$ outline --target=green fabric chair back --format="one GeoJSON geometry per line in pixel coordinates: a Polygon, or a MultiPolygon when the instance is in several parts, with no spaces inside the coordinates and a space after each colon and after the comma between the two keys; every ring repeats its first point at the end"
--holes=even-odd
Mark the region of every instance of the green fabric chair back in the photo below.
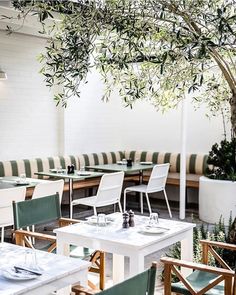
{"type": "Polygon", "coordinates": [[[15,230],[29,226],[37,224],[46,223],[52,221],[57,220],[61,217],[61,213],[59,197],[58,192],[56,194],[40,198],[29,200],[18,202],[13,202],[14,227],[15,230]]]}
{"type": "MultiPolygon", "coordinates": [[[[216,274],[211,273],[197,270],[195,270],[186,278],[187,280],[191,285],[195,291],[199,291],[210,284],[210,282],[211,282],[219,276],[216,274]]],[[[182,282],[178,282],[176,283],[172,283],[171,286],[171,291],[174,292],[179,293],[177,294],[191,295],[190,291],[188,290],[182,282]]],[[[204,294],[207,295],[223,295],[225,294],[224,289],[224,285],[222,284],[218,284],[204,294]]]]}
{"type": "Polygon", "coordinates": [[[100,295],[123,295],[127,294],[144,295],[154,295],[155,288],[156,268],[157,267],[152,266],[151,268],[141,273],[122,282],[114,286],[103,291],[98,293],[100,295]]]}

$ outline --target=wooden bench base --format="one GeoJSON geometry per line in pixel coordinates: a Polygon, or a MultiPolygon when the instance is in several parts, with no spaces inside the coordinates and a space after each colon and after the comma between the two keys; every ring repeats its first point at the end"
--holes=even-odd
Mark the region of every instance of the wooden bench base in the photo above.
{"type": "MultiPolygon", "coordinates": [[[[81,189],[86,189],[91,188],[98,187],[98,186],[100,182],[100,178],[98,177],[99,178],[85,179],[87,180],[78,181],[74,181],[73,184],[73,188],[74,190],[81,189]]],[[[32,188],[27,188],[26,197],[26,199],[30,199],[32,196],[34,189],[34,188],[30,187],[32,188]]],[[[69,184],[67,181],[64,185],[64,189],[63,192],[68,192],[69,190],[69,184]]]]}
{"type": "MultiPolygon", "coordinates": [[[[98,187],[100,182],[100,178],[99,177],[97,178],[88,179],[81,181],[75,181],[73,184],[73,188],[74,190],[81,189],[87,189],[91,188],[98,187]]],[[[189,188],[199,188],[199,181],[190,180],[186,180],[186,189],[189,188]]],[[[125,176],[125,181],[133,182],[137,184],[139,184],[139,175],[125,176]]],[[[180,179],[174,178],[167,178],[167,185],[180,186],[180,179]]],[[[26,196],[26,200],[32,197],[33,192],[34,188],[27,188],[26,196]]],[[[69,190],[69,184],[67,181],[64,186],[64,192],[68,192],[69,190]]],[[[149,177],[150,176],[146,175],[143,177],[143,181],[147,183],[149,179],[149,177]]]]}
{"type": "MultiPolygon", "coordinates": [[[[199,188],[199,181],[197,180],[186,180],[186,187],[189,188],[199,188]]],[[[167,178],[167,180],[166,184],[169,185],[180,186],[180,179],[174,178],[167,178]]],[[[129,176],[124,179],[131,182],[139,183],[139,176],[129,176]]],[[[144,175],[143,178],[144,183],[147,183],[149,179],[149,175],[144,175]]]]}

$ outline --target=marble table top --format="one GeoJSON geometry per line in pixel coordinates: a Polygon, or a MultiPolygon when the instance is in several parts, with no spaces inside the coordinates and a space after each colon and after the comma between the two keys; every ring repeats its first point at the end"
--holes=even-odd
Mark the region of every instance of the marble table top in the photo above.
{"type": "Polygon", "coordinates": [[[91,224],[87,221],[54,230],[55,233],[62,233],[66,236],[67,235],[77,235],[83,238],[99,241],[107,242],[115,244],[119,246],[131,248],[140,249],[144,248],[150,245],[172,237],[182,233],[195,227],[195,224],[178,221],[171,220],[167,219],[159,219],[158,227],[166,229],[163,233],[159,234],[151,234],[143,231],[143,229],[148,223],[149,217],[139,215],[135,215],[134,219],[135,223],[135,227],[131,227],[127,229],[122,228],[122,217],[121,213],[114,213],[107,216],[114,219],[113,222],[111,222],[104,227],[99,227],[95,224],[91,224]]]}
{"type": "Polygon", "coordinates": [[[30,294],[30,291],[41,287],[45,285],[53,284],[56,285],[55,282],[69,275],[72,275],[80,270],[87,269],[90,265],[90,263],[80,259],[67,257],[59,255],[37,250],[35,250],[38,265],[42,271],[42,275],[34,279],[21,281],[17,280],[12,280],[8,279],[3,276],[3,271],[12,267],[15,265],[20,265],[24,264],[25,260],[25,255],[26,251],[33,251],[31,249],[7,243],[0,243],[0,295],[10,295],[26,294],[24,293],[30,294]]]}
{"type": "MultiPolygon", "coordinates": [[[[0,189],[4,189],[11,188],[15,187],[19,185],[19,184],[16,182],[20,180],[20,177],[14,176],[11,176],[7,177],[0,177],[0,189]]],[[[50,180],[46,180],[34,178],[26,178],[25,180],[27,184],[23,186],[27,187],[25,188],[35,187],[38,183],[47,182],[50,180]]],[[[21,186],[23,185],[21,184],[20,184],[21,186]]]]}
{"type": "MultiPolygon", "coordinates": [[[[122,171],[126,173],[133,172],[137,172],[145,170],[151,170],[154,166],[154,164],[146,164],[135,163],[131,166],[124,165],[115,163],[113,164],[106,164],[94,165],[86,166],[86,169],[92,169],[104,171],[122,171]]],[[[143,163],[145,163],[144,161],[143,163]]]]}

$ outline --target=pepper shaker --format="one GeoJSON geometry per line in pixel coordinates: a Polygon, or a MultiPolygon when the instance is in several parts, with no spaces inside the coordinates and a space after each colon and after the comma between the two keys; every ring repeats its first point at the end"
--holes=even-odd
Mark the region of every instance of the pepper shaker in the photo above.
{"type": "Polygon", "coordinates": [[[134,212],[131,210],[129,210],[129,225],[130,227],[134,227],[135,226],[134,219],[134,212]]]}
{"type": "Polygon", "coordinates": [[[67,174],[70,174],[71,172],[71,166],[69,164],[67,167],[67,174]]]}
{"type": "Polygon", "coordinates": [[[123,215],[123,222],[122,227],[125,228],[129,228],[129,214],[126,212],[124,212],[123,215]]]}

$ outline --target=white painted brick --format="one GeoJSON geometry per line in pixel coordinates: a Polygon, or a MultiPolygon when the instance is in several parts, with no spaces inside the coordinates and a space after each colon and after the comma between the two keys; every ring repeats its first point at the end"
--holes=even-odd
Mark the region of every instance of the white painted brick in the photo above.
{"type": "Polygon", "coordinates": [[[4,81],[0,81],[0,160],[5,160],[58,155],[60,148],[58,145],[59,141],[59,118],[58,111],[52,98],[53,95],[45,85],[42,75],[39,74],[40,65],[36,58],[44,49],[46,40],[31,36],[16,34],[8,36],[4,31],[0,31],[0,69],[4,70],[8,76],[8,80],[4,81]]]}

